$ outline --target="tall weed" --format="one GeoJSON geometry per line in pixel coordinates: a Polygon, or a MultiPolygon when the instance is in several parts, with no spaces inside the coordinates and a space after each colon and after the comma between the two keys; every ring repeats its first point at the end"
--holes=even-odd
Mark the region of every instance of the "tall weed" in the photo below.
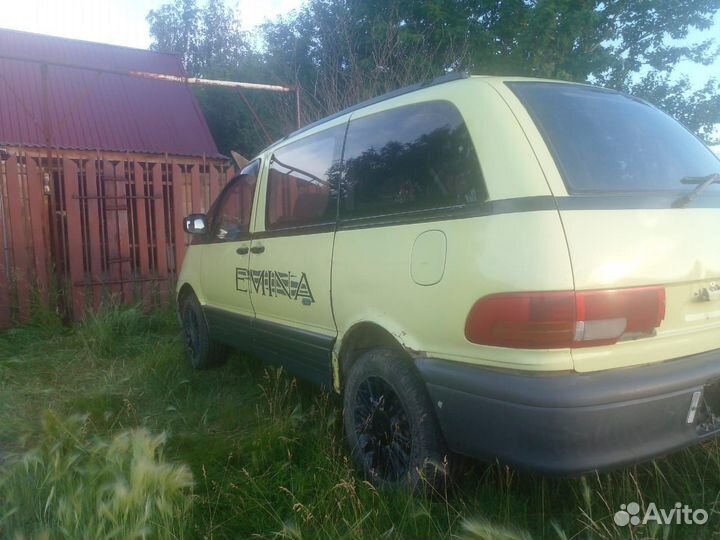
{"type": "Polygon", "coordinates": [[[40,442],[31,450],[9,459],[0,469],[0,538],[30,539],[91,540],[125,539],[166,540],[184,538],[193,482],[190,470],[186,466],[166,463],[163,458],[164,435],[152,435],[142,429],[124,431],[109,439],[87,435],[86,417],[76,416],[65,419],[48,412],[43,419],[40,442]]]}
{"type": "Polygon", "coordinates": [[[154,333],[159,331],[164,321],[161,314],[145,314],[140,306],[125,306],[114,304],[102,306],[99,311],[88,313],[85,321],[79,326],[78,331],[90,352],[97,357],[111,357],[139,353],[146,345],[148,340],[154,333]]]}

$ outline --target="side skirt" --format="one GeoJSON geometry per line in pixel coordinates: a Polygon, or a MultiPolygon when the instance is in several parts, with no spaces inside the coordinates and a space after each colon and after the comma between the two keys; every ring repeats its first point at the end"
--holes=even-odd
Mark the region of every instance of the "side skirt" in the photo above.
{"type": "Polygon", "coordinates": [[[253,318],[213,307],[203,306],[211,335],[213,339],[257,356],[269,363],[283,367],[291,374],[308,381],[327,388],[332,388],[332,376],[331,357],[336,337],[294,328],[285,325],[253,318]]]}
{"type": "Polygon", "coordinates": [[[211,338],[216,341],[229,345],[245,352],[252,352],[253,332],[254,318],[212,307],[203,306],[203,310],[208,324],[211,338]]]}
{"type": "Polygon", "coordinates": [[[283,366],[289,373],[329,389],[332,387],[331,368],[331,357],[335,338],[316,333],[298,329],[272,322],[255,319],[255,334],[254,351],[262,358],[271,363],[283,366]]]}

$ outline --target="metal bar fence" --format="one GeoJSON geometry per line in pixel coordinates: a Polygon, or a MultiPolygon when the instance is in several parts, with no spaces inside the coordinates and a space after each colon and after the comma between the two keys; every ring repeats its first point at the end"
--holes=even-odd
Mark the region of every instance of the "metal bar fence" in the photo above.
{"type": "Polygon", "coordinates": [[[68,318],[79,320],[90,310],[97,310],[103,302],[140,303],[147,309],[168,304],[189,240],[182,228],[182,218],[189,213],[207,211],[235,170],[223,161],[188,157],[52,150],[52,160],[47,150],[11,148],[9,158],[0,163],[0,329],[30,321],[34,306],[65,309],[68,318]],[[53,206],[47,203],[51,196],[57,201],[53,206]],[[59,299],[64,299],[61,305],[54,305],[59,299]],[[55,288],[59,294],[49,294],[55,288]]]}

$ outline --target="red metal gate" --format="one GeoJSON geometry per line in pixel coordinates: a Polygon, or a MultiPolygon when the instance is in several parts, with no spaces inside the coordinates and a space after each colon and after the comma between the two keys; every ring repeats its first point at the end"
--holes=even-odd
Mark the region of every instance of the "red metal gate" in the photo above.
{"type": "Polygon", "coordinates": [[[31,318],[33,300],[43,305],[58,299],[60,309],[77,320],[89,309],[96,309],[104,302],[140,303],[147,308],[167,303],[189,239],[182,229],[182,217],[190,212],[205,212],[234,171],[220,160],[150,155],[26,150],[14,147],[9,159],[0,164],[0,328],[31,318]]]}

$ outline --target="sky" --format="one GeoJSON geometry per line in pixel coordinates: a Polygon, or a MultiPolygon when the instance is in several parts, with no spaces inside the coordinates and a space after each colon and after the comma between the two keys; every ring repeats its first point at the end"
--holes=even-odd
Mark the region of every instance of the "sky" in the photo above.
{"type": "MultiPolygon", "coordinates": [[[[52,35],[140,48],[147,48],[150,44],[151,40],[145,18],[150,10],[157,8],[172,0],[0,0],[0,27],[52,35]]],[[[236,9],[239,14],[242,27],[247,30],[265,21],[287,13],[301,5],[303,0],[227,0],[225,4],[236,9]]]]}

